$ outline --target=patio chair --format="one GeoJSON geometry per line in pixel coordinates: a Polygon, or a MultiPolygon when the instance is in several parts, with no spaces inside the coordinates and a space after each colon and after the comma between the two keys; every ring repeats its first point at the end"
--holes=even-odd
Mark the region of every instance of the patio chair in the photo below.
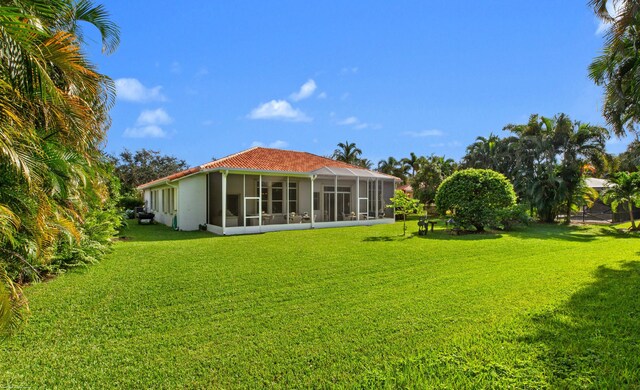
{"type": "Polygon", "coordinates": [[[428,230],[428,223],[426,219],[426,217],[419,217],[418,224],[418,229],[419,227],[418,234],[419,236],[426,235],[428,230]]]}

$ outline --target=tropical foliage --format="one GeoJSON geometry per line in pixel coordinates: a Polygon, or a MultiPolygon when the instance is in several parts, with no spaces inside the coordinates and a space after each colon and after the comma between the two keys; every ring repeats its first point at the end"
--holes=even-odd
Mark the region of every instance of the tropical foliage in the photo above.
{"type": "Polygon", "coordinates": [[[635,172],[631,173],[627,172],[620,172],[608,180],[612,184],[604,190],[603,196],[603,200],[605,203],[610,204],[613,211],[615,212],[620,205],[624,205],[628,212],[631,223],[631,230],[639,230],[635,223],[633,208],[635,206],[640,208],[640,172],[635,172]]]}
{"type": "Polygon", "coordinates": [[[25,305],[19,285],[39,278],[42,273],[94,261],[105,251],[118,219],[114,209],[114,198],[118,192],[118,184],[112,180],[111,168],[99,151],[109,124],[108,111],[114,100],[114,86],[109,78],[99,73],[82,52],[84,22],[97,28],[101,35],[104,53],[113,53],[119,42],[119,32],[102,5],[95,6],[88,0],[54,0],[47,1],[15,0],[0,2],[0,285],[0,331],[13,330],[25,305]]]}
{"type": "Polygon", "coordinates": [[[607,164],[607,157],[605,153],[605,143],[609,136],[607,129],[572,120],[564,113],[551,118],[532,115],[526,124],[506,125],[505,130],[510,131],[513,135],[501,138],[492,134],[487,138],[479,137],[476,142],[468,147],[462,163],[463,166],[496,170],[506,176],[513,184],[520,201],[529,205],[531,214],[537,215],[538,219],[545,222],[553,222],[559,214],[563,214],[567,223],[572,210],[590,202],[596,194],[584,185],[584,176],[591,171],[604,171],[607,164]]]}
{"type": "Polygon", "coordinates": [[[120,153],[117,157],[111,157],[115,167],[115,172],[120,180],[122,188],[122,195],[130,195],[134,193],[137,186],[174,173],[184,170],[188,168],[186,161],[177,158],[173,156],[162,155],[159,151],[150,150],[143,148],[133,153],[126,149],[120,153]]]}
{"type": "Polygon", "coordinates": [[[454,160],[432,154],[427,157],[422,157],[418,158],[416,173],[412,177],[410,180],[414,192],[414,196],[427,205],[431,204],[435,199],[436,192],[443,180],[450,176],[456,171],[457,165],[454,160]]]}
{"type": "Polygon", "coordinates": [[[636,0],[591,0],[590,2],[599,17],[606,22],[611,23],[611,28],[607,34],[605,46],[601,55],[594,59],[589,68],[589,75],[597,84],[605,87],[605,96],[603,108],[603,114],[617,136],[622,136],[628,131],[635,132],[635,126],[640,119],[640,80],[637,76],[640,72],[640,54],[637,49],[640,44],[640,3],[636,0]],[[611,15],[607,7],[607,3],[614,6],[617,15],[611,15]]]}
{"type": "Polygon", "coordinates": [[[444,215],[447,211],[451,211],[456,225],[466,229],[473,227],[480,233],[488,226],[497,226],[501,224],[505,211],[516,205],[516,195],[512,185],[505,176],[495,171],[483,169],[465,169],[457,172],[442,182],[437,192],[435,201],[438,212],[444,215]]]}
{"type": "Polygon", "coordinates": [[[420,211],[421,207],[419,200],[408,197],[404,192],[400,190],[395,190],[394,197],[390,198],[391,203],[387,207],[395,209],[395,215],[402,216],[403,222],[403,236],[406,235],[407,226],[406,225],[406,219],[407,215],[414,214],[420,211]]]}
{"type": "Polygon", "coordinates": [[[409,170],[413,168],[402,160],[398,160],[391,156],[386,160],[380,160],[378,163],[377,169],[379,172],[394,176],[406,181],[407,175],[409,174],[409,170]]]}

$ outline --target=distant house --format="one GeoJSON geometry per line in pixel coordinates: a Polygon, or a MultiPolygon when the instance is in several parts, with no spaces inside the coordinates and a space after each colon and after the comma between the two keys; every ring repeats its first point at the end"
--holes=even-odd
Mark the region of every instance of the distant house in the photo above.
{"type": "MultiPolygon", "coordinates": [[[[607,222],[621,222],[629,220],[629,215],[626,208],[626,204],[619,206],[617,212],[614,213],[609,205],[604,204],[599,197],[590,208],[583,208],[582,214],[575,216],[577,218],[585,221],[596,222],[600,221],[607,222]]],[[[595,178],[586,178],[585,181],[587,186],[597,191],[601,196],[605,189],[613,185],[605,179],[595,178]]],[[[636,218],[640,217],[640,210],[634,207],[634,217],[636,218]]]]}
{"type": "Polygon", "coordinates": [[[270,231],[387,223],[394,223],[394,210],[386,207],[393,195],[398,178],[309,153],[259,147],[255,147],[142,185],[137,188],[142,191],[147,210],[155,213],[157,221],[170,226],[175,225],[181,230],[198,230],[201,226],[214,233],[227,235],[266,232],[270,231]]]}
{"type": "Polygon", "coordinates": [[[401,185],[397,187],[397,190],[400,190],[404,192],[409,198],[413,198],[414,194],[414,192],[412,186],[409,184],[404,184],[406,185],[401,185]]]}

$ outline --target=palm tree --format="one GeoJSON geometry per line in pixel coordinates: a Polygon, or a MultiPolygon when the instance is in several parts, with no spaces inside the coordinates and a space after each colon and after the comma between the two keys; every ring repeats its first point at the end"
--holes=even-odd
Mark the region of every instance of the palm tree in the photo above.
{"type": "Polygon", "coordinates": [[[629,28],[631,26],[636,23],[636,18],[640,10],[640,3],[636,0],[613,0],[613,2],[609,0],[590,0],[589,4],[594,10],[597,16],[604,21],[613,24],[613,25],[608,37],[608,43],[621,38],[629,28]],[[616,15],[612,15],[607,8],[607,3],[615,7],[616,15]]]}
{"type": "Polygon", "coordinates": [[[402,163],[408,165],[411,169],[411,175],[414,177],[419,165],[420,159],[414,152],[410,152],[410,157],[406,158],[403,158],[401,161],[402,163]]]}
{"type": "Polygon", "coordinates": [[[613,211],[616,212],[619,205],[624,204],[628,210],[631,223],[631,230],[635,231],[638,229],[635,223],[633,212],[633,206],[640,207],[640,172],[635,172],[631,173],[627,172],[620,172],[609,179],[612,185],[605,189],[602,196],[605,203],[610,204],[613,211]]]}
{"type": "Polygon", "coordinates": [[[619,136],[625,135],[627,130],[634,132],[634,127],[640,120],[640,105],[637,92],[640,88],[640,84],[637,75],[640,70],[640,54],[637,49],[640,44],[640,35],[638,31],[640,24],[640,2],[636,0],[591,0],[590,4],[601,19],[612,24],[611,30],[607,33],[605,46],[601,55],[594,59],[589,68],[589,75],[597,85],[604,85],[605,95],[603,107],[603,115],[611,126],[615,134],[619,136]],[[611,15],[607,9],[607,3],[612,4],[616,9],[616,15],[611,15]]]}
{"type": "Polygon", "coordinates": [[[357,147],[355,143],[350,143],[348,140],[343,143],[341,142],[337,144],[338,148],[334,150],[332,157],[334,160],[345,162],[349,164],[357,165],[358,160],[362,154],[362,150],[357,147]]]}
{"type": "Polygon", "coordinates": [[[67,239],[79,245],[84,217],[92,207],[101,210],[107,198],[105,173],[100,167],[99,145],[104,140],[109,122],[108,111],[115,99],[114,85],[110,79],[98,73],[82,52],[83,34],[79,22],[87,22],[98,29],[102,37],[103,51],[111,53],[119,42],[119,31],[102,6],[94,6],[89,0],[50,0],[46,2],[23,0],[15,0],[0,6],[0,58],[3,64],[0,70],[0,283],[0,331],[16,317],[17,309],[24,305],[19,286],[7,277],[9,271],[20,280],[27,281],[39,277],[35,265],[46,264],[67,239]]]}
{"type": "Polygon", "coordinates": [[[457,168],[455,161],[444,156],[438,156],[433,154],[428,157],[421,158],[419,167],[416,173],[411,180],[411,184],[414,189],[414,194],[422,202],[428,205],[434,201],[437,190],[442,181],[454,173],[457,168]]]}
{"type": "Polygon", "coordinates": [[[377,170],[382,173],[389,174],[387,175],[392,175],[395,170],[397,170],[400,165],[400,162],[393,157],[391,156],[386,160],[380,160],[378,163],[377,170]]]}
{"type": "Polygon", "coordinates": [[[357,161],[356,165],[366,169],[372,169],[373,165],[373,163],[371,160],[364,158],[362,158],[357,161]]]}
{"type": "Polygon", "coordinates": [[[561,156],[561,161],[559,165],[559,176],[565,189],[565,222],[570,223],[570,215],[576,200],[582,199],[581,195],[576,197],[579,188],[581,188],[584,181],[584,172],[583,167],[588,163],[597,164],[604,159],[605,153],[605,143],[608,138],[608,131],[604,128],[583,123],[577,122],[571,123],[568,117],[561,114],[558,118],[555,136],[561,156]]]}

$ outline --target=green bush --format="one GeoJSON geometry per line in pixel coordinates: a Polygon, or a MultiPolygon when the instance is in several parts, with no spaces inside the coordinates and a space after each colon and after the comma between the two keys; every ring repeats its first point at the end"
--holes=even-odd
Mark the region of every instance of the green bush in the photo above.
{"type": "Polygon", "coordinates": [[[121,197],[118,203],[119,207],[125,210],[133,210],[137,207],[142,206],[144,206],[144,202],[142,198],[138,195],[127,195],[121,197]]]}
{"type": "Polygon", "coordinates": [[[444,214],[448,211],[452,212],[455,223],[466,230],[473,227],[480,232],[487,226],[500,226],[506,211],[516,204],[516,196],[512,185],[505,176],[495,171],[482,169],[467,169],[455,173],[444,181],[439,187],[436,194],[436,208],[440,214],[444,214]]]}
{"type": "Polygon", "coordinates": [[[517,204],[497,211],[497,225],[491,225],[491,227],[497,228],[503,230],[510,230],[513,226],[518,225],[527,225],[531,222],[531,218],[527,211],[527,207],[523,205],[517,204]]]}

